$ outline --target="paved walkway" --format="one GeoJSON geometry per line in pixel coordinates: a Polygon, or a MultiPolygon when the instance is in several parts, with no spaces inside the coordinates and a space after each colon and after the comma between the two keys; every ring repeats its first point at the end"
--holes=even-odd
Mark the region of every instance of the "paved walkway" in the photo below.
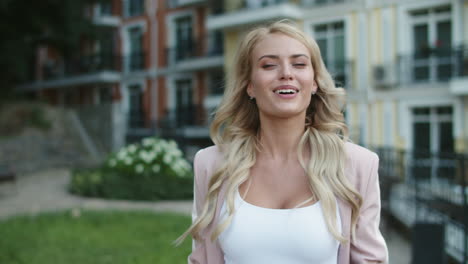
{"type": "Polygon", "coordinates": [[[79,197],[66,192],[70,177],[70,172],[66,169],[53,169],[30,175],[21,175],[16,184],[8,183],[4,183],[0,185],[0,219],[4,219],[19,214],[35,214],[41,212],[78,208],[87,209],[92,209],[131,210],[139,210],[168,211],[186,214],[190,214],[192,206],[192,201],[172,201],[150,202],[120,201],[79,197]]]}
{"type": "MultiPolygon", "coordinates": [[[[75,208],[101,210],[138,210],[167,211],[180,213],[190,215],[192,206],[192,201],[173,201],[151,202],[119,201],[78,197],[67,192],[67,188],[70,178],[70,172],[66,169],[53,169],[30,175],[22,175],[19,179],[16,185],[8,183],[0,184],[0,220],[21,214],[33,215],[42,212],[56,211],[75,208]]],[[[390,259],[392,264],[409,264],[411,251],[409,242],[396,232],[390,230],[384,235],[389,248],[390,259]]]]}

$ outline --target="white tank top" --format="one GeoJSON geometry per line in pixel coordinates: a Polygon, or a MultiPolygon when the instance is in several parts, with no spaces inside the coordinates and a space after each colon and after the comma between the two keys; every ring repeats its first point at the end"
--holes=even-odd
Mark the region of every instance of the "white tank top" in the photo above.
{"type": "MultiPolygon", "coordinates": [[[[320,201],[312,205],[304,207],[291,209],[269,209],[250,204],[242,199],[238,192],[236,192],[235,204],[236,208],[231,224],[219,235],[219,242],[224,254],[225,264],[282,264],[286,263],[291,264],[336,264],[338,251],[339,243],[329,232],[325,222],[320,201]]],[[[227,217],[226,201],[221,209],[221,222],[227,217]]],[[[341,221],[337,204],[337,225],[341,234],[341,221]]]]}

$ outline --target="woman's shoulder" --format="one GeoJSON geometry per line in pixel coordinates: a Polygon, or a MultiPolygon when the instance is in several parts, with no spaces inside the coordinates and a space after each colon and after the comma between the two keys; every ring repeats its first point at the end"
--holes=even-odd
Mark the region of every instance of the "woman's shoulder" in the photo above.
{"type": "Polygon", "coordinates": [[[218,146],[215,145],[200,149],[195,155],[195,160],[206,161],[212,161],[214,160],[221,155],[221,152],[218,146]]]}
{"type": "Polygon", "coordinates": [[[221,151],[219,147],[215,145],[214,145],[199,150],[195,155],[194,160],[194,166],[197,167],[201,167],[207,170],[211,170],[218,165],[221,159],[222,155],[221,151]]]}
{"type": "Polygon", "coordinates": [[[345,151],[347,155],[348,159],[350,159],[354,162],[367,162],[372,161],[377,159],[378,161],[378,155],[372,151],[366,148],[351,142],[346,142],[345,145],[345,151]]]}
{"type": "Polygon", "coordinates": [[[358,145],[351,142],[345,142],[345,150],[347,158],[346,170],[345,172],[349,180],[359,189],[365,186],[370,181],[378,177],[377,175],[379,163],[379,159],[377,154],[368,149],[358,145]]]}

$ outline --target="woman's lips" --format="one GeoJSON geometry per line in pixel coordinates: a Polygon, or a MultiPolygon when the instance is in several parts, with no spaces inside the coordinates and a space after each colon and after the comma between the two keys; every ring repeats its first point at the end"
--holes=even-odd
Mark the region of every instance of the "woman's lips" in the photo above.
{"type": "Polygon", "coordinates": [[[294,98],[300,90],[295,87],[290,85],[283,85],[276,87],[273,91],[274,93],[281,98],[288,99],[294,98]]]}

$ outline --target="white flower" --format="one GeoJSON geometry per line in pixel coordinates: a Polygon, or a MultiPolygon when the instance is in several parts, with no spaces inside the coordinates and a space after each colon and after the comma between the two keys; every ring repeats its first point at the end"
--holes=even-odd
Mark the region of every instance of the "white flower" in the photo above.
{"type": "Polygon", "coordinates": [[[136,153],[134,152],[138,149],[137,148],[134,144],[132,144],[127,147],[129,148],[127,148],[130,153],[136,153]]]}
{"type": "Polygon", "coordinates": [[[179,171],[180,169],[180,167],[178,163],[176,162],[174,163],[172,163],[171,166],[172,170],[175,171],[179,171]]]}
{"type": "Polygon", "coordinates": [[[141,164],[137,164],[135,167],[135,171],[138,173],[142,173],[144,170],[144,166],[141,164]]]}
{"type": "Polygon", "coordinates": [[[184,164],[182,166],[187,170],[191,170],[191,166],[187,161],[183,160],[182,164],[184,164]]]}
{"type": "Polygon", "coordinates": [[[145,162],[149,164],[150,163],[153,161],[156,155],[152,152],[148,152],[143,150],[144,151],[141,151],[139,156],[140,156],[141,159],[145,162]]]}
{"type": "Polygon", "coordinates": [[[111,167],[115,167],[117,163],[115,159],[110,159],[108,163],[109,166],[111,167]]]}
{"type": "Polygon", "coordinates": [[[143,146],[150,146],[155,143],[155,140],[152,138],[144,138],[142,142],[143,146]]]}
{"type": "Polygon", "coordinates": [[[152,170],[154,173],[158,173],[160,170],[160,165],[158,164],[156,164],[152,166],[152,170]]]}
{"type": "Polygon", "coordinates": [[[127,154],[127,152],[123,149],[121,150],[117,153],[117,155],[118,159],[120,160],[124,160],[126,158],[127,154]]]}
{"type": "Polygon", "coordinates": [[[172,158],[169,153],[166,153],[163,158],[164,163],[169,164],[171,163],[172,159],[172,158]]]}
{"type": "Polygon", "coordinates": [[[124,163],[127,165],[131,165],[131,164],[133,161],[131,157],[127,157],[124,159],[124,163]]]}
{"type": "Polygon", "coordinates": [[[174,149],[173,151],[173,155],[176,157],[182,157],[183,154],[182,151],[181,151],[178,149],[174,149]]]}
{"type": "Polygon", "coordinates": [[[170,140],[169,142],[169,146],[173,148],[177,148],[177,144],[174,140],[170,140]]]}

